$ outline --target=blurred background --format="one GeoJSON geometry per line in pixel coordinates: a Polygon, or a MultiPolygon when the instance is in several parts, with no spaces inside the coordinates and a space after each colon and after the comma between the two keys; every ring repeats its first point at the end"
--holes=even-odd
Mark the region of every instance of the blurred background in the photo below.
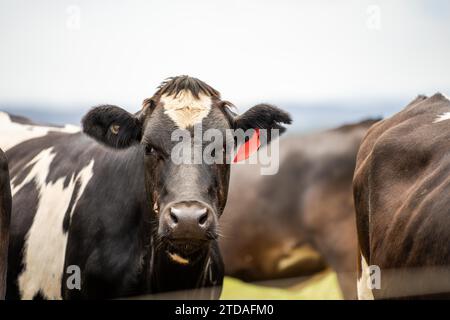
{"type": "MultiPolygon", "coordinates": [[[[143,99],[151,96],[161,81],[170,76],[186,74],[199,78],[220,91],[223,98],[234,103],[241,112],[257,103],[266,102],[280,106],[292,114],[294,121],[288,134],[315,132],[372,117],[386,117],[398,111],[419,94],[450,93],[450,2],[443,0],[375,0],[335,1],[331,0],[307,1],[281,0],[214,1],[208,0],[135,1],[41,0],[1,0],[0,5],[0,110],[48,123],[66,123],[79,124],[82,115],[92,106],[106,103],[119,105],[130,111],[138,111],[143,99]]],[[[325,270],[289,285],[260,283],[246,284],[234,278],[227,278],[223,298],[341,298],[336,274],[325,270]]]]}

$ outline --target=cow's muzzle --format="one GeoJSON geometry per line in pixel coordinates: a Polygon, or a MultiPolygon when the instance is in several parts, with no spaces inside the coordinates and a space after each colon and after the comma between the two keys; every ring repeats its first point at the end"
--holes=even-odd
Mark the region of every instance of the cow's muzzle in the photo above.
{"type": "Polygon", "coordinates": [[[216,231],[216,220],[214,212],[207,204],[196,201],[183,201],[167,205],[162,214],[162,227],[171,248],[189,254],[199,249],[203,246],[209,243],[209,241],[217,238],[216,231]]]}

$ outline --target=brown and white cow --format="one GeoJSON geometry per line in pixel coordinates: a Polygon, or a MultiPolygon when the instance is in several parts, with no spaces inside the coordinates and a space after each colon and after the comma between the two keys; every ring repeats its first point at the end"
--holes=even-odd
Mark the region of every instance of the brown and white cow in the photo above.
{"type": "Polygon", "coordinates": [[[361,255],[358,270],[358,295],[360,299],[377,298],[450,298],[450,104],[449,99],[439,93],[430,97],[420,96],[395,115],[374,125],[368,132],[359,150],[353,184],[359,246],[361,255]]]}
{"type": "Polygon", "coordinates": [[[340,285],[346,299],[356,298],[356,234],[352,190],[352,179],[355,166],[357,150],[364,135],[375,120],[369,120],[344,126],[334,129],[301,136],[293,135],[280,140],[280,168],[278,174],[269,176],[260,175],[259,165],[235,165],[231,175],[229,201],[222,222],[222,232],[224,236],[220,241],[221,249],[224,257],[226,274],[248,281],[265,281],[284,278],[304,277],[320,270],[328,265],[337,272],[340,285]]]}

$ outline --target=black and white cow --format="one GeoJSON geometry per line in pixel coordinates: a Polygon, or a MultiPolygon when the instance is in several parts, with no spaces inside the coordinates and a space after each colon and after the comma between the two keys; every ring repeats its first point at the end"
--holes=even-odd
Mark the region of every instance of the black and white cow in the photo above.
{"type": "Polygon", "coordinates": [[[9,229],[11,209],[11,196],[9,175],[7,158],[0,148],[0,300],[3,300],[5,296],[6,284],[7,265],[7,261],[9,238],[9,229]]]}
{"type": "Polygon", "coordinates": [[[131,114],[119,107],[108,105],[94,108],[83,119],[83,132],[67,133],[65,128],[50,130],[42,137],[26,140],[8,150],[13,198],[13,207],[10,236],[7,298],[34,299],[111,298],[198,288],[212,288],[196,290],[198,298],[219,298],[223,279],[223,265],[217,243],[218,221],[226,205],[230,168],[228,163],[174,164],[170,156],[175,143],[170,137],[175,129],[183,129],[191,135],[199,125],[203,130],[213,128],[221,131],[242,128],[284,129],[280,123],[290,123],[290,116],[272,105],[257,105],[238,117],[229,111],[229,103],[221,100],[219,92],[197,79],[185,75],[164,81],[152,98],[145,100],[141,111],[131,114]],[[81,275],[80,291],[74,286],[77,269],[81,275]]]}

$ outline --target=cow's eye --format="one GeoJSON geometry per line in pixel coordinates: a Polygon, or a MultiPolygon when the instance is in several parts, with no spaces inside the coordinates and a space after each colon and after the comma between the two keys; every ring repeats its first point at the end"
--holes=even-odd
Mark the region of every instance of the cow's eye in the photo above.
{"type": "Polygon", "coordinates": [[[146,155],[155,155],[157,153],[155,148],[153,146],[149,145],[148,144],[145,148],[145,151],[146,155]]]}

